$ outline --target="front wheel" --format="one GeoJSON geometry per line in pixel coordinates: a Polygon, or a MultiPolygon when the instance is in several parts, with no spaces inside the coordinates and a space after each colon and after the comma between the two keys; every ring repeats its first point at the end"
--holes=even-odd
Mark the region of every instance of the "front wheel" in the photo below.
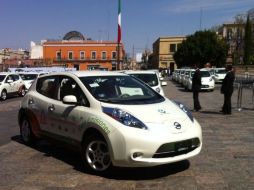
{"type": "Polygon", "coordinates": [[[108,171],[111,165],[111,160],[109,151],[108,146],[106,142],[103,138],[96,136],[88,136],[84,141],[82,145],[82,155],[84,162],[86,168],[92,171],[97,173],[104,172],[108,171]]]}
{"type": "Polygon", "coordinates": [[[6,100],[7,96],[7,94],[6,90],[3,90],[1,93],[1,98],[3,101],[6,100]]]}
{"type": "Polygon", "coordinates": [[[25,117],[22,121],[20,128],[20,133],[22,141],[26,144],[29,145],[33,144],[35,140],[35,137],[32,131],[30,123],[28,119],[26,118],[25,117]]]}

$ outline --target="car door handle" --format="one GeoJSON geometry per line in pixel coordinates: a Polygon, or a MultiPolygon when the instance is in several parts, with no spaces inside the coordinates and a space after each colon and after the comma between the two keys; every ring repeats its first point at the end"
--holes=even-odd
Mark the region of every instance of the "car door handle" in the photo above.
{"type": "Polygon", "coordinates": [[[54,105],[52,105],[48,107],[48,111],[53,112],[55,109],[54,105]]]}

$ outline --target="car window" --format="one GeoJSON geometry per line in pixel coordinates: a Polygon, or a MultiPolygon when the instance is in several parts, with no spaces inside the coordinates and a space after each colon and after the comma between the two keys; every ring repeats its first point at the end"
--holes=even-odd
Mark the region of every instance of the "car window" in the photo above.
{"type": "Polygon", "coordinates": [[[53,99],[57,99],[57,96],[58,92],[57,94],[58,84],[58,77],[56,76],[49,76],[47,77],[39,78],[36,85],[36,90],[41,94],[45,96],[53,99]]]}
{"type": "Polygon", "coordinates": [[[0,75],[0,82],[1,82],[5,79],[6,75],[0,75]]]}
{"type": "Polygon", "coordinates": [[[217,70],[216,73],[219,74],[225,74],[226,72],[226,70],[224,69],[219,69],[221,70],[217,70]]]}
{"type": "Polygon", "coordinates": [[[136,77],[144,82],[150,86],[157,86],[158,84],[158,78],[156,74],[155,73],[153,74],[148,73],[142,74],[138,74],[134,73],[136,74],[128,74],[135,77],[136,77]]]}
{"type": "Polygon", "coordinates": [[[200,71],[201,75],[201,77],[210,77],[210,75],[209,71],[200,71]]]}
{"type": "Polygon", "coordinates": [[[88,108],[89,104],[89,103],[86,97],[80,87],[76,82],[75,80],[69,77],[63,76],[64,77],[60,77],[59,84],[59,100],[62,101],[65,96],[70,95],[74,95],[77,99],[78,103],[80,103],[80,105],[87,106],[88,108]]]}
{"type": "Polygon", "coordinates": [[[19,76],[17,75],[12,75],[13,80],[15,81],[19,80],[19,76]]]}
{"type": "Polygon", "coordinates": [[[97,100],[104,102],[114,103],[121,104],[144,104],[155,103],[160,102],[166,100],[162,96],[158,94],[153,90],[135,78],[130,76],[92,76],[90,77],[80,77],[80,79],[88,90],[97,100]]]}
{"type": "Polygon", "coordinates": [[[35,80],[37,78],[38,74],[20,74],[20,75],[23,81],[24,80],[35,80]]]}
{"type": "Polygon", "coordinates": [[[9,77],[8,75],[5,82],[8,83],[6,82],[10,80],[14,81],[13,77],[11,76],[13,75],[9,75],[9,77]]]}

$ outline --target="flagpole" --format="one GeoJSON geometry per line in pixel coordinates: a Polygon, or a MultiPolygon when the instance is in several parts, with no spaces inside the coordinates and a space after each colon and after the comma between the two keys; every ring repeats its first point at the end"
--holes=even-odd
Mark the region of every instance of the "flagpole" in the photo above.
{"type": "Polygon", "coordinates": [[[121,0],[118,0],[118,30],[117,45],[117,65],[116,70],[120,70],[120,51],[121,35],[121,0]]]}

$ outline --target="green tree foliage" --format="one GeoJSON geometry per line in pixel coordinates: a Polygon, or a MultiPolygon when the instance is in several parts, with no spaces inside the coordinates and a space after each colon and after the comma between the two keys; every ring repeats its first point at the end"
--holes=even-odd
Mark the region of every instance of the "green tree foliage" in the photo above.
{"type": "Polygon", "coordinates": [[[248,65],[249,64],[251,63],[251,59],[252,47],[252,33],[251,35],[252,30],[251,23],[249,18],[249,14],[247,17],[246,26],[245,24],[245,29],[244,46],[244,64],[248,65]]]}
{"type": "Polygon", "coordinates": [[[221,67],[222,66],[226,63],[226,59],[228,50],[228,47],[226,43],[223,39],[218,38],[218,37],[215,32],[209,31],[199,31],[192,35],[188,36],[179,46],[177,51],[174,55],[174,59],[178,67],[178,68],[186,66],[191,67],[192,67],[196,64],[197,65],[201,68],[207,63],[209,63],[213,66],[221,67]]]}

